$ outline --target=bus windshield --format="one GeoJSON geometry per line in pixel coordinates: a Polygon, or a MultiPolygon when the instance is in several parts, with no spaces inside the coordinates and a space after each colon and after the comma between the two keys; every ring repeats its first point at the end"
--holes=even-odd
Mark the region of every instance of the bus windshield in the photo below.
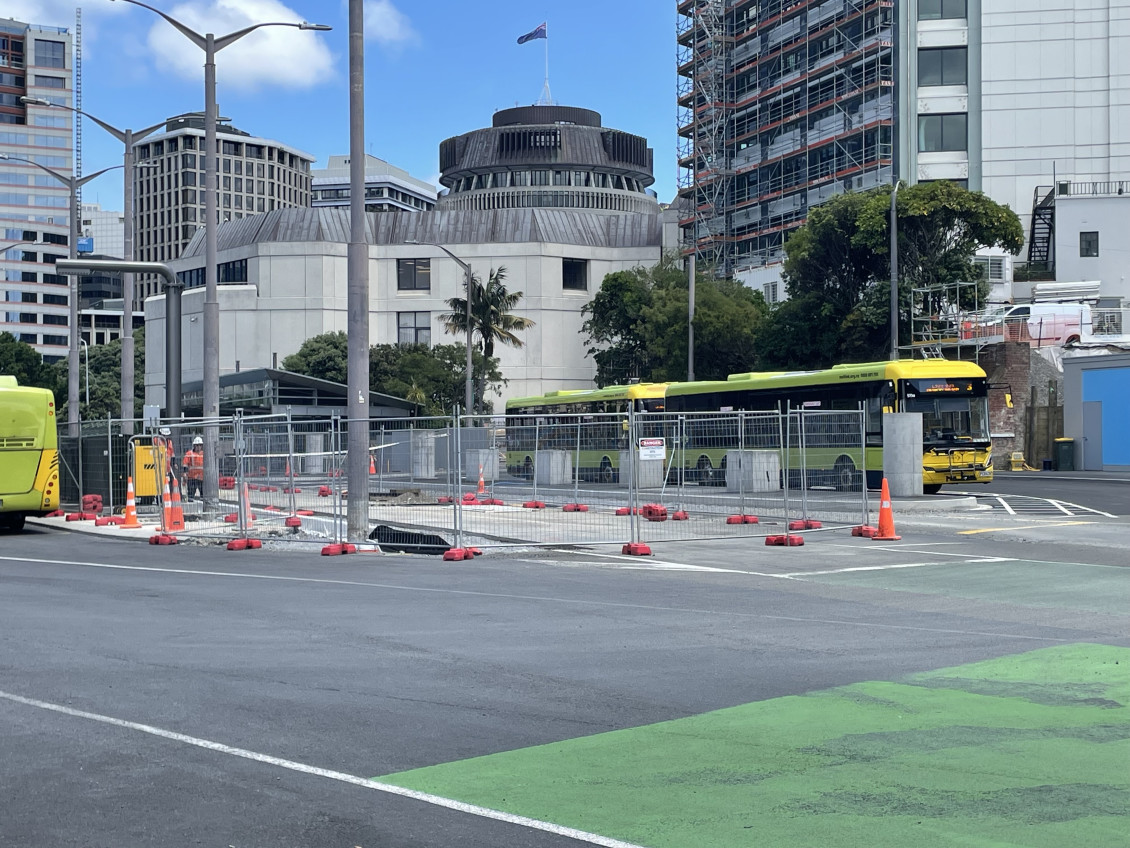
{"type": "Polygon", "coordinates": [[[960,380],[908,380],[903,383],[903,411],[921,413],[923,417],[923,438],[925,447],[951,446],[972,441],[989,442],[989,413],[986,380],[965,378],[960,380]]]}

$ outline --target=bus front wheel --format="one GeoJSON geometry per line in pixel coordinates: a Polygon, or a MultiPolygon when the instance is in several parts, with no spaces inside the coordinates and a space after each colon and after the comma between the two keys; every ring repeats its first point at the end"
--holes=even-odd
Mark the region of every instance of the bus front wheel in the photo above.
{"type": "Polygon", "coordinates": [[[923,489],[924,493],[930,495],[938,494],[941,490],[942,484],[924,484],[923,489]]]}
{"type": "Polygon", "coordinates": [[[609,457],[602,457],[599,473],[599,480],[603,483],[610,484],[616,481],[616,475],[609,457]]]}
{"type": "Polygon", "coordinates": [[[714,478],[714,469],[710,458],[706,456],[701,456],[698,460],[696,468],[696,475],[698,484],[703,486],[712,485],[714,478]]]}

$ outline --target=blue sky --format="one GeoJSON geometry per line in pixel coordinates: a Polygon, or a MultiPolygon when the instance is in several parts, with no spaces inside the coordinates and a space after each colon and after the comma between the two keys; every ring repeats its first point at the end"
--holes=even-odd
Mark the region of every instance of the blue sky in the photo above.
{"type": "MultiPolygon", "coordinates": [[[[516,45],[516,37],[548,22],[549,79],[554,102],[598,110],[608,126],[645,136],[655,152],[655,189],[662,201],[671,201],[676,190],[675,3],[670,0],[499,0],[487,4],[458,0],[366,0],[366,150],[429,182],[438,178],[438,145],[444,138],[489,125],[494,110],[533,103],[540,97],[545,73],[545,40],[516,45]]],[[[216,58],[220,112],[243,130],[291,144],[314,155],[323,166],[329,155],[348,153],[348,29],[346,0],[145,0],[197,30],[222,34],[265,20],[305,20],[333,25],[332,33],[311,33],[280,27],[264,29],[222,50],[216,58]]],[[[203,109],[203,53],[151,11],[114,0],[83,0],[83,109],[116,126],[139,129],[179,113],[203,109]]],[[[73,27],[75,3],[58,0],[6,0],[3,15],[36,23],[73,27]]],[[[120,145],[88,120],[84,127],[83,171],[87,173],[121,161],[120,145]]],[[[121,209],[121,181],[111,174],[86,186],[83,199],[121,209]]]]}

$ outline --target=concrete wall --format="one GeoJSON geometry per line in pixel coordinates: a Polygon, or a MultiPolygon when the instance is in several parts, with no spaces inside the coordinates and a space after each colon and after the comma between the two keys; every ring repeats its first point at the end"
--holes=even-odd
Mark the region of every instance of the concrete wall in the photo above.
{"type": "Polygon", "coordinates": [[[1056,277],[1058,282],[1100,281],[1099,296],[1105,298],[1130,299],[1130,285],[1126,279],[1130,269],[1126,251],[1126,234],[1130,232],[1130,195],[1104,197],[1061,195],[1056,197],[1056,230],[1055,241],[1056,277]],[[1080,257],[1080,232],[1099,232],[1099,255],[1095,257],[1080,257]]]}
{"type": "MultiPolygon", "coordinates": [[[[518,349],[495,345],[507,383],[500,395],[489,398],[499,410],[507,398],[535,395],[556,389],[592,388],[595,367],[584,351],[581,308],[596,294],[606,274],[639,266],[652,266],[660,260],[659,246],[625,249],[581,247],[557,243],[450,245],[450,249],[485,280],[493,268],[506,267],[506,288],[524,293],[516,313],[534,320],[535,326],[521,335],[524,345],[518,349]],[[588,260],[587,291],[565,290],[562,286],[562,258],[588,260]]],[[[347,265],[345,244],[269,242],[220,252],[219,263],[248,258],[248,285],[220,285],[220,375],[258,367],[276,367],[308,338],[322,333],[347,330],[347,265]]],[[[409,245],[370,246],[370,345],[397,342],[399,312],[430,312],[431,344],[461,343],[465,337],[446,334],[438,317],[449,310],[446,299],[463,296],[462,268],[432,247],[409,245]],[[397,290],[396,259],[432,257],[430,292],[397,290]]],[[[146,299],[146,400],[163,404],[165,326],[164,294],[146,299]]],[[[186,289],[182,298],[183,382],[203,379],[203,288],[186,289]]],[[[196,260],[169,263],[178,271],[200,263],[196,260]]]]}

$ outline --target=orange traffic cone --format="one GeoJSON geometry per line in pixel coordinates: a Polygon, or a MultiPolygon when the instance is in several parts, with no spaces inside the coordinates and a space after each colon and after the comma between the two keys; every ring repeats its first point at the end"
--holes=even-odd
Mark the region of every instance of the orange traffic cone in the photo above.
{"type": "Polygon", "coordinates": [[[135,493],[132,478],[127,476],[127,498],[125,510],[125,520],[121,526],[126,529],[140,529],[142,526],[137,517],[135,498],[135,493]]]}
{"type": "Polygon", "coordinates": [[[254,516],[252,512],[249,497],[248,484],[244,483],[240,504],[240,509],[243,515],[243,526],[246,530],[250,530],[253,526],[254,516]]]}
{"type": "Polygon", "coordinates": [[[900,540],[902,536],[896,535],[888,483],[885,477],[882,482],[878,529],[878,533],[872,539],[882,541],[891,541],[900,540]]]}
{"type": "Polygon", "coordinates": [[[172,482],[173,486],[172,491],[172,500],[171,505],[169,531],[174,532],[184,531],[186,529],[184,519],[183,509],[180,494],[179,483],[174,475],[172,482]]]}
{"type": "Polygon", "coordinates": [[[370,459],[369,472],[371,475],[376,474],[375,459],[371,454],[370,459]]]}
{"type": "Polygon", "coordinates": [[[166,534],[169,530],[172,522],[172,510],[170,490],[168,479],[166,476],[163,494],[162,517],[162,523],[161,528],[166,534]]]}
{"type": "Polygon", "coordinates": [[[483,473],[483,467],[480,463],[479,468],[479,472],[477,494],[482,495],[486,493],[484,480],[483,473]]]}

